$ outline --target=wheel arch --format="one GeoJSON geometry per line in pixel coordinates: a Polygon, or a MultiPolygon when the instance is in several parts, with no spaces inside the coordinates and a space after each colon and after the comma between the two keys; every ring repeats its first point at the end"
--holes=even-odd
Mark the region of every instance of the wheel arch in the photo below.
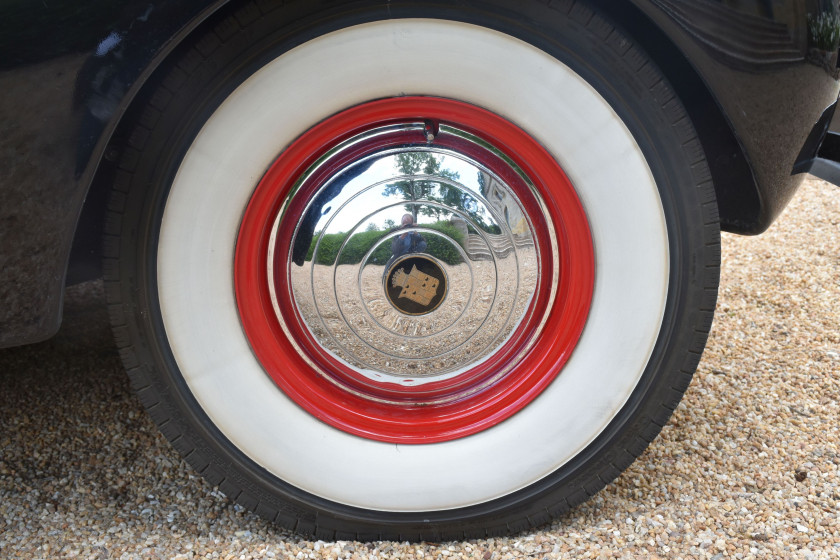
{"type": "MultiPolygon", "coordinates": [[[[77,173],[87,190],[72,237],[65,284],[70,285],[102,276],[102,254],[108,250],[102,244],[109,194],[116,177],[116,162],[127,145],[128,137],[142,107],[167,71],[168,66],[184,47],[191,44],[204,33],[218,11],[248,4],[243,0],[215,0],[202,9],[180,12],[181,24],[174,33],[156,37],[147,54],[127,58],[114,68],[109,68],[106,72],[125,73],[124,93],[114,101],[113,113],[99,123],[90,140],[91,132],[81,125],[77,143],[77,173]]],[[[107,66],[113,65],[113,61],[99,60],[92,55],[80,73],[74,96],[74,105],[83,106],[97,93],[86,87],[85,76],[95,76],[107,66]]],[[[123,43],[141,45],[146,40],[144,29],[129,24],[124,31],[123,43]]]]}
{"type": "MultiPolygon", "coordinates": [[[[710,89],[694,66],[671,36],[651,19],[645,9],[651,5],[647,0],[635,0],[631,3],[602,0],[588,0],[624,28],[626,32],[644,48],[669,80],[685,106],[701,140],[710,169],[718,204],[722,229],[737,233],[753,233],[761,212],[760,195],[750,163],[727,118],[710,89]]],[[[218,0],[193,16],[150,59],[127,91],[108,123],[104,125],[99,141],[93,146],[87,164],[88,190],[74,234],[67,279],[68,284],[97,277],[101,274],[102,237],[109,190],[115,178],[114,162],[125,145],[132,124],[137,117],[137,108],[144,104],[166,70],[168,64],[186,45],[190,45],[212,25],[219,10],[239,10],[245,19],[259,15],[248,11],[249,3],[242,0],[218,0]]]]}
{"type": "Polygon", "coordinates": [[[700,138],[709,167],[716,195],[722,230],[744,234],[759,233],[763,228],[757,229],[761,216],[762,201],[751,163],[728,118],[718,102],[714,93],[679,44],[682,32],[675,24],[667,30],[653,20],[652,13],[659,9],[649,0],[633,0],[629,2],[615,2],[608,0],[592,0],[593,4],[621,25],[628,34],[643,47],[668,79],[684,105],[700,138]]]}

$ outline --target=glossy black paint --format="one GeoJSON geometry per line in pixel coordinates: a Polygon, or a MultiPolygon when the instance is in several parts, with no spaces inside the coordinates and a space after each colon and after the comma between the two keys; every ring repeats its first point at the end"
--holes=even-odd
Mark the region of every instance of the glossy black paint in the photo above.
{"type": "Polygon", "coordinates": [[[703,134],[705,122],[712,110],[708,107],[698,115],[692,111],[692,117],[703,138],[715,182],[723,228],[736,233],[756,234],[765,230],[785,207],[804,177],[794,174],[794,166],[804,158],[813,157],[814,152],[802,154],[802,149],[824,112],[836,102],[838,90],[837,52],[820,52],[809,39],[807,16],[830,9],[832,2],[813,0],[791,2],[752,0],[652,0],[634,2],[674,43],[695,69],[715,101],[740,147],[740,154],[729,145],[719,150],[716,140],[703,134]],[[753,190],[743,188],[746,177],[742,163],[748,164],[753,190]]]}
{"type": "MultiPolygon", "coordinates": [[[[14,0],[0,3],[1,36],[0,41],[0,126],[3,132],[0,155],[0,315],[0,347],[39,341],[54,334],[60,324],[62,296],[69,256],[79,215],[112,133],[137,90],[169,51],[216,8],[206,2],[89,2],[83,8],[74,0],[58,0],[47,3],[14,0]]],[[[81,227],[81,237],[93,242],[93,246],[79,248],[80,262],[96,258],[99,242],[93,240],[102,215],[92,215],[93,228],[81,227]]]]}
{"type": "MultiPolygon", "coordinates": [[[[104,194],[114,174],[108,162],[121,149],[120,124],[146,82],[171,51],[190,41],[188,35],[228,1],[202,2],[127,1],[122,3],[55,0],[48,3],[8,0],[0,6],[0,178],[0,347],[37,341],[53,334],[60,323],[62,290],[66,281],[97,275],[104,194]]],[[[825,112],[838,98],[836,53],[817,52],[809,42],[806,15],[824,10],[832,2],[820,0],[592,0],[635,37],[663,69],[688,108],[709,160],[724,228],[741,234],[762,232],[782,210],[802,179],[793,172],[812,169],[825,133],[825,112]]],[[[392,2],[386,7],[411,12],[411,2],[392,2]]],[[[245,17],[259,17],[257,6],[244,9],[245,17]]]]}

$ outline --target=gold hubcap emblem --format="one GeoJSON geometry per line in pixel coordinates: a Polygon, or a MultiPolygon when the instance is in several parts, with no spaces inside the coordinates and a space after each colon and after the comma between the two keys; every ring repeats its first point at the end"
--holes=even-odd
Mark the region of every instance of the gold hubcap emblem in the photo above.
{"type": "Polygon", "coordinates": [[[385,284],[385,292],[389,301],[396,309],[405,314],[412,315],[420,315],[429,313],[438,307],[445,297],[447,290],[447,280],[445,272],[435,261],[426,256],[412,255],[399,260],[391,265],[386,273],[385,284]]]}

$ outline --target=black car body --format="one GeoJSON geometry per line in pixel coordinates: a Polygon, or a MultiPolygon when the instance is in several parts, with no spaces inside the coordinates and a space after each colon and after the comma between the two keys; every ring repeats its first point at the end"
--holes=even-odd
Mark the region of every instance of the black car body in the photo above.
{"type": "MultiPolygon", "coordinates": [[[[19,1],[5,3],[2,9],[2,105],[4,141],[0,243],[0,347],[36,342],[54,334],[60,323],[63,285],[97,274],[104,186],[112,171],[109,165],[120,148],[120,123],[147,82],[169,54],[227,2],[163,2],[91,3],[81,8],[74,2],[43,4],[19,1]]],[[[631,2],[602,2],[602,6],[644,43],[684,98],[708,152],[724,230],[752,235],[765,230],[795,192],[804,171],[811,169],[833,113],[838,91],[835,51],[820,50],[809,37],[807,17],[825,11],[832,2],[808,1],[775,2],[739,1],[635,0],[631,2]]]]}

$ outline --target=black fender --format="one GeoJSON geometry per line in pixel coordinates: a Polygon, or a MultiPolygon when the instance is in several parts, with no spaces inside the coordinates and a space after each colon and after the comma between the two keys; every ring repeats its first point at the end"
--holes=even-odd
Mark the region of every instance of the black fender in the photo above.
{"type": "MultiPolygon", "coordinates": [[[[228,0],[173,2],[158,0],[80,4],[72,0],[49,2],[9,2],[0,7],[0,53],[0,108],[7,140],[15,144],[8,161],[0,162],[4,172],[0,180],[3,203],[0,207],[0,347],[36,342],[52,336],[60,325],[64,283],[97,273],[88,266],[99,254],[95,228],[91,229],[86,218],[100,203],[95,185],[101,180],[114,132],[139,91],[168,54],[228,0]],[[75,259],[68,275],[68,261],[75,236],[75,259]]],[[[101,214],[90,222],[101,224],[101,214]]]]}

